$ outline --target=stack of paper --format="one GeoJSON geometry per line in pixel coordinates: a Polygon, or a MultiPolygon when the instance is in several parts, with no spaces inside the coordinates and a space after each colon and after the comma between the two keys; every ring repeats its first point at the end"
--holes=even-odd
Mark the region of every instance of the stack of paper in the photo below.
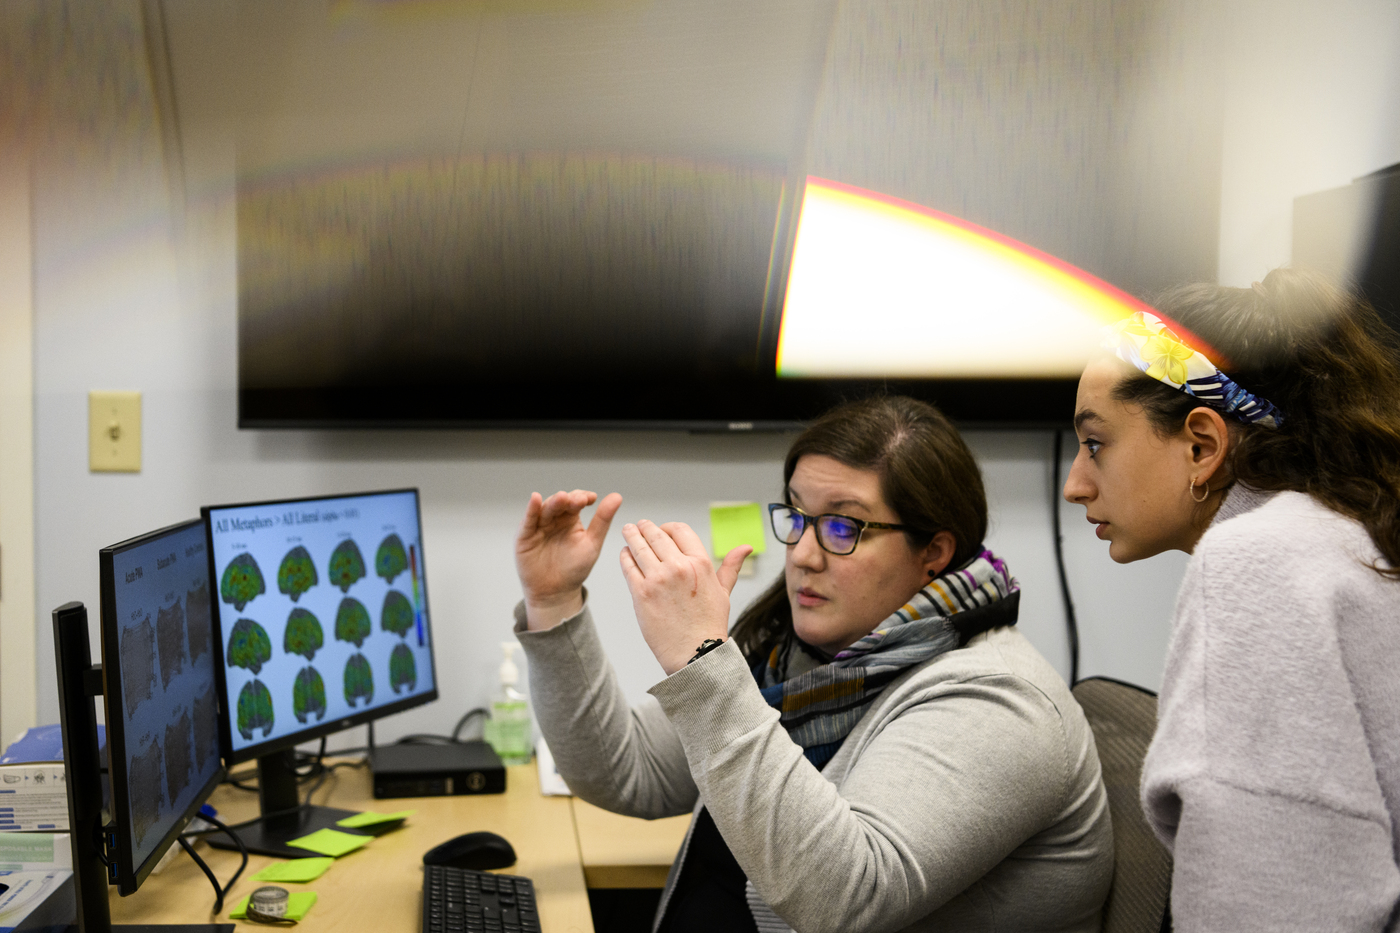
{"type": "Polygon", "coordinates": [[[548,796],[571,796],[572,792],[558,771],[551,753],[544,738],[540,737],[536,742],[536,755],[541,793],[548,796]]]}

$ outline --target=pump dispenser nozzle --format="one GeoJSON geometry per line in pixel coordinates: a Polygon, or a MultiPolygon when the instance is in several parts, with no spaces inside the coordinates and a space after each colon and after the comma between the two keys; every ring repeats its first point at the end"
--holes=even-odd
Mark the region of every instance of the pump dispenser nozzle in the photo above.
{"type": "Polygon", "coordinates": [[[519,648],[518,642],[511,641],[500,643],[504,656],[498,671],[500,683],[504,686],[515,686],[519,680],[519,670],[513,659],[515,650],[519,648]]]}

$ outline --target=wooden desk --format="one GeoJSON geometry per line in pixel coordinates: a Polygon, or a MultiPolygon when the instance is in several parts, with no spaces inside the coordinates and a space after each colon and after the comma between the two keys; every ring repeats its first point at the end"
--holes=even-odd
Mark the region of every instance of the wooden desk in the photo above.
{"type": "Polygon", "coordinates": [[[613,814],[576,798],[563,798],[571,801],[584,875],[589,888],[663,888],[671,865],[679,851],[691,818],[687,815],[651,821],[613,814]]]}
{"type": "MultiPolygon", "coordinates": [[[[297,931],[363,931],[379,933],[417,933],[421,925],[422,854],[436,844],[461,833],[488,829],[510,840],[520,861],[504,872],[529,876],[535,884],[542,928],[549,933],[592,933],[593,928],[569,798],[542,797],[534,764],[509,768],[507,794],[379,800],[372,798],[369,771],[362,769],[335,770],[314,802],[357,810],[417,810],[404,826],[343,857],[324,875],[307,885],[287,884],[288,890],[315,890],[320,897],[297,931]]],[[[111,889],[113,923],[210,923],[213,888],[191,859],[181,856],[160,873],[150,877],[134,895],[122,899],[111,889]]],[[[257,815],[257,795],[224,785],[210,799],[226,821],[240,821],[257,815]]],[[[259,885],[251,876],[276,859],[252,854],[246,871],[229,894],[222,923],[233,905],[259,885]]],[[[241,859],[237,852],[215,849],[201,843],[196,848],[222,882],[230,877],[241,859]]],[[[239,931],[265,932],[275,928],[236,920],[239,931]]]]}

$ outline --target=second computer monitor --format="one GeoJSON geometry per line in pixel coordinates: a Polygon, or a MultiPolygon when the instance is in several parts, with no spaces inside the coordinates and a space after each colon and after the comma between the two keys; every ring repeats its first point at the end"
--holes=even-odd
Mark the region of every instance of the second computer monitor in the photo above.
{"type": "Polygon", "coordinates": [[[215,663],[218,651],[210,620],[209,577],[204,527],[194,520],[101,549],[100,556],[102,650],[114,822],[110,828],[111,875],[123,895],[133,893],[218,783],[221,774],[215,663]]]}
{"type": "Polygon", "coordinates": [[[230,763],[261,757],[334,731],[434,700],[437,696],[417,490],[402,490],[205,508],[216,619],[224,656],[219,675],[225,704],[221,722],[230,763]]]}

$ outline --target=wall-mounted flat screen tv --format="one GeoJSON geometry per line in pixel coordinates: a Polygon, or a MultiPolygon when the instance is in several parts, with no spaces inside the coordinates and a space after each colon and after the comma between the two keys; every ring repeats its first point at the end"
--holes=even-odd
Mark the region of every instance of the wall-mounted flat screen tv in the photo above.
{"type": "MultiPolygon", "coordinates": [[[[838,26],[835,0],[733,0],[471,10],[347,2],[329,8],[239,0],[226,108],[237,135],[239,422],[242,427],[424,426],[757,429],[791,427],[844,398],[879,390],[930,398],[963,423],[1060,424],[1072,413],[1076,377],[1101,325],[1138,306],[1127,295],[1047,255],[962,220],[833,178],[809,177],[807,152],[838,26]]],[[[171,9],[173,59],[199,59],[194,31],[171,9]]],[[[202,84],[175,88],[183,107],[193,110],[202,84]]]]}
{"type": "Polygon", "coordinates": [[[657,427],[740,430],[790,427],[846,397],[890,390],[928,398],[962,421],[1029,424],[1061,421],[1072,408],[1075,382],[1102,325],[1143,307],[1135,299],[1055,258],[942,213],[829,180],[808,177],[795,186],[777,172],[660,160],[537,156],[421,164],[386,173],[338,178],[318,188],[268,188],[240,193],[240,421],[243,426],[657,427]],[[453,210],[420,214],[404,208],[451,189],[453,176],[470,175],[453,210]]]}

